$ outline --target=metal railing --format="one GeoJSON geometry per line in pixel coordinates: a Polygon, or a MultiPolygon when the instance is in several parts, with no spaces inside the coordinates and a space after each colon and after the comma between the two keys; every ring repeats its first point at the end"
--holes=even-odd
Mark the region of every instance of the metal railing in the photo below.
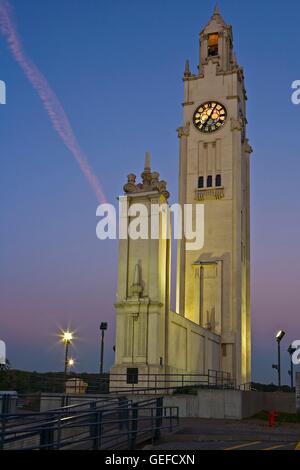
{"type": "Polygon", "coordinates": [[[51,411],[35,413],[10,414],[4,413],[0,415],[0,449],[21,449],[26,450],[41,449],[96,449],[127,448],[132,449],[139,443],[147,439],[155,440],[159,438],[161,430],[166,429],[170,431],[177,425],[179,420],[178,407],[163,405],[163,397],[153,398],[134,403],[125,397],[119,397],[111,400],[103,399],[67,406],[51,411]]]}
{"type": "Polygon", "coordinates": [[[140,374],[131,377],[130,374],[109,374],[109,377],[105,378],[107,384],[105,388],[109,388],[109,393],[122,393],[126,392],[137,393],[149,393],[160,394],[166,392],[179,392],[191,388],[234,388],[234,383],[229,373],[221,371],[209,370],[207,374],[168,373],[164,374],[158,373],[140,374]]]}
{"type": "MultiPolygon", "coordinates": [[[[212,388],[234,388],[234,384],[229,373],[209,369],[207,374],[165,373],[158,373],[138,374],[137,381],[128,374],[104,374],[100,377],[95,378],[95,373],[90,379],[87,375],[79,374],[69,374],[66,380],[76,379],[80,382],[81,380],[86,383],[86,390],[83,386],[85,393],[90,394],[127,393],[130,391],[134,393],[160,393],[177,389],[187,387],[212,388]]],[[[26,380],[26,388],[22,387],[16,382],[12,381],[6,390],[15,390],[19,393],[57,393],[61,394],[66,393],[70,394],[84,391],[76,390],[77,385],[74,380],[74,386],[70,385],[66,387],[65,377],[61,374],[48,376],[35,373],[28,376],[26,380]]]]}
{"type": "Polygon", "coordinates": [[[103,403],[117,403],[119,398],[114,395],[107,394],[103,396],[95,395],[95,396],[83,394],[66,394],[38,393],[20,394],[16,393],[12,394],[6,394],[3,391],[0,397],[0,413],[9,414],[24,414],[27,412],[39,412],[51,410],[67,408],[70,409],[76,405],[88,404],[97,401],[103,403]]]}

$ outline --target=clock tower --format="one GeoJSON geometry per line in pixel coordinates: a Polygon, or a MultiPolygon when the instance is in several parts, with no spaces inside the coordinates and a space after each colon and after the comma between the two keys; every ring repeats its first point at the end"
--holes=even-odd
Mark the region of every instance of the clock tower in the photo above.
{"type": "MultiPolygon", "coordinates": [[[[204,245],[195,249],[184,239],[178,241],[177,268],[176,311],[170,309],[170,269],[171,263],[170,220],[163,217],[169,198],[166,184],[150,166],[150,158],[148,153],[140,182],[132,172],[124,186],[124,196],[120,196],[121,218],[125,225],[135,223],[136,203],[144,213],[141,220],[152,230],[152,208],[158,219],[158,236],[121,237],[119,244],[118,288],[116,298],[116,345],[115,364],[111,370],[110,381],[111,391],[121,386],[125,388],[140,387],[174,386],[174,377],[190,380],[206,377],[210,385],[213,371],[214,385],[219,385],[218,377],[227,377],[237,385],[251,381],[250,273],[250,247],[249,164],[251,148],[246,137],[246,98],[243,70],[238,64],[233,49],[232,30],[215,7],[212,17],[200,34],[200,49],[198,71],[193,74],[187,61],[184,73],[183,125],[178,130],[180,146],[179,175],[179,202],[182,209],[188,204],[193,210],[193,227],[189,227],[190,233],[196,226],[197,205],[204,205],[204,245]]],[[[186,211],[182,210],[181,224],[185,227],[190,218],[183,219],[186,211]]]]}
{"type": "Polygon", "coordinates": [[[178,130],[180,145],[179,188],[179,204],[204,204],[205,239],[203,248],[198,251],[188,251],[185,240],[179,240],[177,262],[177,282],[176,309],[179,314],[220,336],[220,369],[231,373],[237,384],[249,382],[251,377],[250,274],[250,236],[249,221],[250,217],[249,194],[249,162],[251,151],[246,135],[246,95],[243,70],[238,64],[233,49],[232,27],[226,24],[216,6],[210,21],[200,33],[200,49],[198,71],[195,75],[190,70],[189,61],[185,64],[184,79],[183,125],[178,130]]]}

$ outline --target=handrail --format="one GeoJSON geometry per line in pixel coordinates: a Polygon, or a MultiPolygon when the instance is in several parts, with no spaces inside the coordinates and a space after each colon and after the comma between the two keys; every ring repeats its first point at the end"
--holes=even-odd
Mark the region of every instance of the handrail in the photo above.
{"type": "Polygon", "coordinates": [[[161,429],[172,429],[174,425],[178,424],[179,414],[178,407],[170,406],[164,406],[162,397],[143,400],[134,404],[131,400],[122,400],[106,406],[96,406],[99,401],[92,402],[85,409],[63,408],[40,413],[10,414],[0,414],[0,449],[11,448],[36,449],[57,449],[79,445],[92,446],[92,448],[107,448],[118,445],[126,445],[132,448],[138,440],[150,435],[151,439],[158,438],[161,429]],[[33,417],[38,419],[32,423],[33,417]]]}
{"type": "MultiPolygon", "coordinates": [[[[91,412],[98,411],[106,412],[109,411],[115,411],[116,408],[102,410],[101,411],[101,407],[96,407],[92,409],[80,410],[64,410],[63,408],[59,409],[50,410],[42,412],[34,412],[18,414],[19,413],[11,413],[13,414],[8,413],[0,414],[0,421],[2,418],[8,420],[8,419],[23,420],[27,417],[39,417],[53,415],[58,415],[60,416],[67,413],[73,415],[78,415],[91,412]]],[[[124,404],[120,404],[117,408],[120,409],[124,407],[126,408],[131,402],[131,400],[127,400],[124,404]]],[[[92,402],[86,402],[79,405],[84,406],[92,402]]],[[[93,402],[91,403],[95,404],[98,402],[93,402]]]]}

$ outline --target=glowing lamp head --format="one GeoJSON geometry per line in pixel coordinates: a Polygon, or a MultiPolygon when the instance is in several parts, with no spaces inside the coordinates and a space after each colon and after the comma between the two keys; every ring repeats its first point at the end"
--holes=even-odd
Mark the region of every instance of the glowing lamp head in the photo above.
{"type": "Polygon", "coordinates": [[[72,333],[68,331],[64,331],[66,332],[63,332],[62,339],[64,343],[70,343],[72,341],[73,337],[72,333]]]}
{"type": "Polygon", "coordinates": [[[281,341],[285,334],[285,333],[283,330],[279,330],[276,335],[276,339],[279,343],[281,341]]]}
{"type": "Polygon", "coordinates": [[[68,365],[69,367],[73,367],[75,362],[74,359],[70,358],[68,361],[68,365]]]}

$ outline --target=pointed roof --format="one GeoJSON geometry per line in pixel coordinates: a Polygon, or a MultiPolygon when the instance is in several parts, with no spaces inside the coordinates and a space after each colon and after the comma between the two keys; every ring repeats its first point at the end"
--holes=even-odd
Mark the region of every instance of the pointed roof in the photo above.
{"type": "Polygon", "coordinates": [[[220,11],[218,6],[216,5],[214,8],[214,10],[212,15],[209,21],[203,30],[210,30],[208,31],[219,30],[228,27],[228,26],[221,15],[220,11]]]}
{"type": "Polygon", "coordinates": [[[214,20],[218,23],[224,26],[228,26],[227,25],[221,15],[218,5],[216,4],[214,8],[213,14],[210,21],[214,20]]]}

